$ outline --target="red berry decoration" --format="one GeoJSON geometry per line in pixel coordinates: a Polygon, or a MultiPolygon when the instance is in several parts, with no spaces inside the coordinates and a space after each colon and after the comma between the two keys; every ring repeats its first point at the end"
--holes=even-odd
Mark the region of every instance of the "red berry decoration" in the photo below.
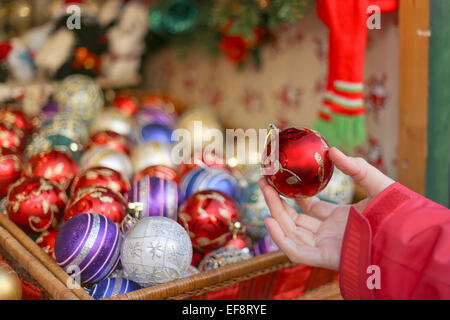
{"type": "Polygon", "coordinates": [[[0,121],[0,148],[8,148],[14,151],[21,152],[24,148],[26,143],[25,138],[25,132],[15,125],[9,122],[5,121],[0,121]]]}
{"type": "Polygon", "coordinates": [[[9,186],[13,183],[20,178],[22,168],[22,164],[21,157],[15,152],[9,149],[5,148],[1,148],[0,151],[0,197],[6,196],[9,186]]]}
{"type": "Polygon", "coordinates": [[[130,189],[130,185],[127,179],[119,172],[109,168],[103,167],[95,167],[88,169],[74,179],[72,186],[72,197],[81,189],[88,187],[95,186],[104,187],[109,189],[121,195],[126,198],[130,189]]]}
{"type": "Polygon", "coordinates": [[[133,178],[133,182],[138,182],[141,178],[145,176],[156,177],[168,180],[172,180],[178,183],[179,181],[179,177],[175,170],[171,169],[171,168],[159,165],[155,165],[157,166],[150,166],[142,170],[135,174],[133,178]]]}
{"type": "Polygon", "coordinates": [[[57,185],[49,180],[43,178],[35,177],[28,178],[22,177],[15,183],[10,186],[7,198],[6,210],[10,219],[14,222],[27,233],[34,234],[41,233],[55,227],[60,219],[67,201],[66,193],[57,185]]]}
{"type": "Polygon", "coordinates": [[[26,161],[23,168],[23,176],[28,177],[41,177],[52,181],[60,185],[64,190],[68,190],[74,178],[78,173],[78,167],[74,159],[69,154],[62,151],[54,150],[46,150],[48,151],[43,151],[36,154],[26,161]]]}
{"type": "Polygon", "coordinates": [[[278,133],[279,137],[278,143],[279,151],[279,156],[278,163],[272,162],[271,155],[272,141],[269,141],[263,154],[262,163],[263,173],[266,180],[271,185],[281,194],[287,197],[294,198],[301,198],[307,196],[313,196],[325,188],[331,178],[334,169],[334,165],[328,157],[329,146],[325,139],[316,131],[304,128],[300,129],[293,128],[289,128],[278,133]],[[276,168],[272,171],[268,168],[276,168]]]}
{"type": "Polygon", "coordinates": [[[126,137],[119,134],[110,130],[107,130],[98,132],[91,136],[85,148],[85,150],[98,146],[107,146],[117,151],[125,153],[125,154],[130,155],[129,141],[126,137]]]}
{"type": "Polygon", "coordinates": [[[56,259],[54,251],[55,244],[57,233],[58,235],[58,230],[50,230],[42,233],[35,241],[36,244],[41,248],[55,261],[56,261],[56,259]]]}
{"type": "Polygon", "coordinates": [[[64,220],[67,221],[73,217],[85,213],[93,213],[105,216],[116,223],[120,223],[126,215],[127,211],[127,205],[125,201],[121,196],[109,189],[102,187],[97,187],[89,187],[79,190],[76,195],[72,197],[67,206],[64,213],[64,220]]]}
{"type": "Polygon", "coordinates": [[[203,190],[195,193],[188,197],[181,207],[179,213],[179,222],[187,230],[192,242],[193,246],[199,250],[213,250],[223,246],[233,237],[234,224],[240,219],[238,208],[234,200],[227,195],[221,192],[213,190],[203,190]]]}
{"type": "Polygon", "coordinates": [[[7,104],[0,107],[0,121],[8,122],[16,126],[20,129],[27,134],[31,133],[33,128],[32,123],[28,118],[24,112],[17,106],[12,104],[7,104]]]}

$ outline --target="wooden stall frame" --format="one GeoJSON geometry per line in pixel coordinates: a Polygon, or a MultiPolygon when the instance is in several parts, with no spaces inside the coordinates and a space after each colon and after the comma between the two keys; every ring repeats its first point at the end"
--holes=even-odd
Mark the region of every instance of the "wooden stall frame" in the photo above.
{"type": "Polygon", "coordinates": [[[399,94],[398,117],[398,156],[397,160],[398,174],[398,182],[421,194],[425,194],[427,150],[428,93],[429,36],[430,36],[429,24],[430,0],[399,0],[399,94]]]}

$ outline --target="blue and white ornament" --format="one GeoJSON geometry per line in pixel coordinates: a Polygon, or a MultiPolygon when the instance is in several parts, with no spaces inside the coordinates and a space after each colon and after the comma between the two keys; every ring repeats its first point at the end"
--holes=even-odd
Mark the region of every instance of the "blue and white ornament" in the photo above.
{"type": "Polygon", "coordinates": [[[241,213],[242,217],[242,222],[244,223],[246,232],[251,238],[255,239],[259,239],[265,236],[269,232],[265,226],[264,221],[265,218],[271,217],[270,211],[265,201],[264,196],[259,186],[257,180],[248,184],[242,191],[242,200],[240,204],[241,213]]]}
{"type": "Polygon", "coordinates": [[[330,202],[336,204],[340,205],[347,204],[351,203],[354,195],[354,184],[353,180],[350,176],[345,174],[339,169],[335,168],[333,175],[325,189],[320,192],[317,196],[322,200],[330,202]]]}
{"type": "Polygon", "coordinates": [[[220,191],[230,196],[235,200],[239,202],[241,199],[239,183],[235,177],[225,170],[216,168],[207,167],[205,168],[195,168],[188,172],[180,181],[180,189],[182,194],[185,199],[197,191],[208,190],[215,190],[220,191]]]}
{"type": "Polygon", "coordinates": [[[132,281],[125,278],[119,277],[111,277],[101,281],[93,286],[89,292],[89,295],[96,299],[101,299],[108,298],[141,289],[141,287],[136,283],[132,281]]]}
{"type": "Polygon", "coordinates": [[[151,142],[154,141],[161,143],[169,144],[173,143],[172,136],[173,128],[163,124],[155,123],[149,123],[138,127],[135,132],[135,139],[137,143],[151,142]]]}

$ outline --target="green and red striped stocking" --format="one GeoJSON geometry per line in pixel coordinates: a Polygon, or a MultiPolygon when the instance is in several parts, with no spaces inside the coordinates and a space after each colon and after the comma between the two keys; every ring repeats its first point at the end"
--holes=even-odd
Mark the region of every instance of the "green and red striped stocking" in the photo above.
{"type": "Polygon", "coordinates": [[[351,152],[354,146],[363,143],[366,139],[363,95],[363,73],[367,31],[367,8],[370,0],[317,0],[317,12],[320,18],[329,29],[329,47],[328,76],[326,89],[318,115],[318,119],[314,127],[326,138],[330,145],[339,147],[351,152]]]}

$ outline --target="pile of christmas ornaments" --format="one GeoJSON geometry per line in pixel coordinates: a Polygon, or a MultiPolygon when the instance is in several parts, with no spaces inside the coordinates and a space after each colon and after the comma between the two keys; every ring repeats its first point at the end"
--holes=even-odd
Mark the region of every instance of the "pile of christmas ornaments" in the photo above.
{"type": "MultiPolygon", "coordinates": [[[[171,152],[174,145],[172,134],[175,129],[182,128],[192,132],[194,139],[202,139],[205,133],[194,131],[193,121],[202,121],[204,131],[210,128],[224,130],[220,117],[207,108],[190,109],[179,116],[173,101],[161,95],[149,95],[138,98],[131,94],[118,94],[106,107],[103,92],[89,77],[73,74],[62,81],[52,101],[43,107],[39,117],[31,119],[21,110],[20,101],[0,106],[0,194],[4,199],[5,213],[63,268],[96,298],[105,298],[181,278],[243,260],[278,249],[271,239],[262,221],[270,214],[258,185],[259,167],[234,168],[213,160],[198,159],[179,165],[172,161],[171,152]]],[[[347,201],[352,191],[352,182],[343,175],[336,178],[335,188],[325,195],[336,202],[347,201]]],[[[331,178],[332,166],[328,163],[317,184],[313,178],[308,183],[315,186],[317,192],[323,189],[331,178]]],[[[283,194],[290,197],[295,186],[290,182],[288,192],[283,193],[281,180],[288,178],[275,176],[270,182],[283,194]]],[[[322,145],[323,153],[328,146],[322,145]]]]}

